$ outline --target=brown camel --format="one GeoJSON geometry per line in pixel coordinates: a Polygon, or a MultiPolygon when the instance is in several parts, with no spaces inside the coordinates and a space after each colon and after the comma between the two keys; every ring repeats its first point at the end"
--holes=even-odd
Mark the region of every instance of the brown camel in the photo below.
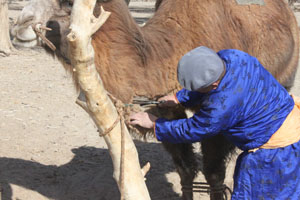
{"type": "MultiPolygon", "coordinates": [[[[112,13],[103,26],[93,35],[92,42],[95,52],[95,64],[106,89],[116,97],[126,103],[130,103],[134,97],[145,97],[152,99],[177,91],[180,87],[177,81],[176,69],[179,58],[188,51],[200,45],[208,46],[216,51],[227,48],[232,48],[244,51],[258,58],[263,65],[271,72],[282,85],[288,89],[292,87],[298,63],[299,45],[298,27],[294,16],[287,3],[283,1],[259,0],[254,3],[237,0],[159,0],[156,5],[157,12],[143,27],[139,27],[131,16],[124,0],[99,0],[94,13],[99,16],[99,7],[103,6],[105,10],[112,13]]],[[[211,199],[223,199],[221,191],[214,189],[222,186],[225,176],[226,159],[234,147],[222,136],[217,136],[201,142],[203,157],[203,172],[207,181],[211,187],[211,199]]],[[[173,144],[163,143],[167,150],[171,153],[183,186],[190,186],[199,169],[197,160],[191,144],[173,144]]],[[[68,45],[66,39],[69,29],[69,14],[52,17],[49,21],[42,22],[53,30],[46,33],[46,37],[57,47],[55,53],[70,72],[75,73],[70,63],[68,45]]],[[[172,112],[174,118],[186,117],[183,111],[164,111],[172,112]]],[[[192,199],[192,192],[183,190],[183,199],[192,199]]],[[[160,114],[165,112],[156,109],[160,114]]]]}

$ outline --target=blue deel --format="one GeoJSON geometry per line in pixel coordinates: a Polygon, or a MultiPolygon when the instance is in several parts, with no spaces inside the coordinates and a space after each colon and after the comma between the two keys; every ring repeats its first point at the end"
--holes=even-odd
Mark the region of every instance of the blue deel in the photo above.
{"type": "Polygon", "coordinates": [[[226,67],[226,72],[217,89],[207,93],[201,93],[184,89],[180,90],[176,95],[180,103],[187,107],[201,104],[201,109],[192,117],[187,119],[169,120],[162,118],[156,119],[155,128],[156,136],[159,141],[167,141],[173,143],[187,143],[201,141],[201,140],[221,133],[242,150],[247,150],[259,147],[268,141],[271,136],[277,131],[293,108],[294,102],[292,98],[288,93],[266,69],[261,65],[257,59],[244,52],[237,50],[230,49],[218,52],[218,55],[224,60],[226,67]]]}
{"type": "Polygon", "coordinates": [[[202,93],[181,89],[176,95],[180,103],[185,106],[189,107],[200,104],[202,108],[192,117],[187,119],[171,120],[160,118],[155,122],[155,130],[157,139],[161,141],[167,141],[173,143],[188,143],[197,142],[209,137],[219,134],[222,134],[231,142],[244,151],[238,158],[234,175],[234,191],[232,196],[232,200],[300,200],[300,142],[295,143],[283,148],[269,149],[260,149],[255,152],[248,152],[249,149],[253,149],[259,147],[267,142],[273,134],[277,131],[293,108],[294,106],[294,101],[288,93],[276,80],[259,62],[256,58],[248,54],[237,50],[229,49],[218,52],[218,55],[224,60],[226,67],[226,72],[217,89],[207,93],[202,93]]]}

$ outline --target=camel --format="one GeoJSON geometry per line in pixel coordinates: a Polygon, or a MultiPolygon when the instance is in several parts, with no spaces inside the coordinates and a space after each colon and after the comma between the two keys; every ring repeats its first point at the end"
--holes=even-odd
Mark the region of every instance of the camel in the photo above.
{"type": "MultiPolygon", "coordinates": [[[[124,0],[98,1],[94,12],[95,16],[99,15],[101,6],[111,14],[105,23],[92,37],[92,43],[95,53],[95,63],[97,70],[103,81],[106,90],[124,103],[131,103],[134,97],[146,97],[150,99],[156,99],[164,95],[178,91],[181,87],[177,81],[176,69],[179,58],[190,50],[201,45],[208,46],[216,51],[231,48],[242,50],[258,58],[263,65],[288,90],[292,87],[298,64],[299,44],[299,35],[296,20],[287,3],[283,1],[262,0],[255,3],[231,0],[184,0],[158,0],[155,14],[143,27],[139,27],[132,18],[124,0]]],[[[222,187],[225,176],[226,160],[235,149],[222,135],[218,136],[200,142],[203,156],[203,172],[208,183],[211,187],[210,199],[223,199],[223,191],[216,189],[222,187]]],[[[181,179],[183,190],[182,198],[186,200],[193,199],[192,191],[185,189],[191,187],[194,179],[199,170],[197,156],[193,149],[192,144],[176,144],[162,143],[171,155],[181,179]]],[[[62,16],[52,16],[49,20],[41,22],[53,31],[46,31],[46,36],[56,47],[55,53],[70,73],[76,73],[71,65],[66,37],[69,32],[69,15],[62,16]]],[[[186,117],[184,109],[172,110],[165,110],[155,107],[149,111],[159,113],[161,117],[178,118],[186,117]]],[[[79,82],[74,75],[75,86],[79,82]]]]}
{"type": "MultiPolygon", "coordinates": [[[[45,22],[49,21],[50,18],[54,16],[63,16],[70,15],[73,0],[64,1],[54,0],[31,0],[22,10],[20,14],[14,27],[12,28],[11,33],[13,37],[12,43],[16,46],[25,47],[32,47],[41,45],[41,38],[37,36],[32,26],[32,22],[36,23],[45,22]]],[[[124,0],[128,6],[129,2],[130,4],[130,0],[124,0]]]]}
{"type": "MultiPolygon", "coordinates": [[[[11,33],[13,36],[13,44],[17,46],[28,47],[33,47],[41,44],[41,41],[34,31],[32,26],[32,22],[36,22],[35,23],[48,21],[54,14],[61,15],[67,15],[71,13],[65,13],[67,12],[65,4],[64,9],[60,9],[60,2],[55,0],[42,1],[36,0],[31,0],[22,10],[17,20],[16,25],[12,28],[11,33]]],[[[69,12],[72,10],[68,8],[68,11],[69,12]]]]}

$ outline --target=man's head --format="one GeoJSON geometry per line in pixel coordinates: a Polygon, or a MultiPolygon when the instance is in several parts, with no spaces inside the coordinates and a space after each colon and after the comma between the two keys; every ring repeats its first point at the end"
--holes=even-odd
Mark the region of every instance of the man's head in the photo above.
{"type": "Polygon", "coordinates": [[[193,91],[203,92],[204,93],[217,88],[221,79],[224,74],[225,70],[224,64],[221,58],[217,54],[216,52],[211,49],[204,46],[200,46],[192,50],[183,56],[180,60],[178,64],[177,74],[179,83],[186,89],[193,91]]]}

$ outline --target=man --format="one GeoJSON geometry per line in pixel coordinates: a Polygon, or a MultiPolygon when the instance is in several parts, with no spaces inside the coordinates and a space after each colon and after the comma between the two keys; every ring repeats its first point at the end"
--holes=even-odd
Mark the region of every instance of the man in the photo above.
{"type": "Polygon", "coordinates": [[[234,190],[232,200],[257,199],[274,199],[279,200],[300,199],[300,152],[300,109],[295,104],[293,99],[288,93],[264,67],[260,64],[258,60],[244,52],[232,49],[222,50],[217,53],[206,47],[201,46],[189,52],[182,57],[178,65],[178,81],[185,88],[173,95],[166,96],[160,99],[166,101],[162,106],[171,106],[179,103],[187,107],[201,104],[201,109],[192,117],[187,119],[171,120],[163,119],[147,113],[137,113],[130,116],[131,124],[149,128],[155,128],[155,133],[158,140],[174,143],[190,143],[199,141],[217,134],[222,134],[238,147],[244,151],[237,160],[234,178],[234,190]]]}

